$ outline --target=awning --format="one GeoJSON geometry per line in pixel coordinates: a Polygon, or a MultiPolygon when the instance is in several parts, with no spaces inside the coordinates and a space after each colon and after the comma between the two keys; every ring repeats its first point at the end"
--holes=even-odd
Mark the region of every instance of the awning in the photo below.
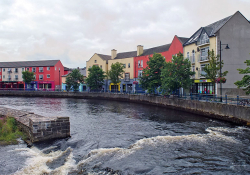
{"type": "Polygon", "coordinates": [[[133,84],[138,84],[138,82],[137,81],[133,81],[133,84]]]}

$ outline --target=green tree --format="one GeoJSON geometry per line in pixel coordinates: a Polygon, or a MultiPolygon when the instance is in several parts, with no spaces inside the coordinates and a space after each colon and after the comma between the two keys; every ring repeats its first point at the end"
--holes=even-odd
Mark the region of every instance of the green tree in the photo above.
{"type": "MultiPolygon", "coordinates": [[[[125,71],[124,70],[124,65],[121,63],[117,62],[111,65],[111,69],[107,72],[108,77],[115,86],[115,87],[121,82],[120,79],[122,79],[125,71]]],[[[116,90],[117,92],[117,89],[116,90]]]]}
{"type": "Polygon", "coordinates": [[[139,79],[139,82],[144,90],[148,90],[148,93],[153,93],[154,95],[156,88],[157,88],[162,85],[161,77],[161,73],[162,69],[166,63],[165,59],[162,55],[158,53],[154,53],[153,56],[154,57],[149,57],[149,61],[147,61],[147,67],[143,69],[142,75],[139,79]]]}
{"type": "Polygon", "coordinates": [[[200,74],[203,76],[207,79],[210,79],[213,85],[214,90],[213,90],[215,93],[215,83],[217,82],[218,76],[219,74],[219,79],[226,76],[228,72],[229,71],[222,72],[220,76],[220,68],[221,70],[224,64],[223,61],[223,59],[220,63],[219,55],[216,56],[214,52],[214,50],[208,52],[208,56],[209,64],[206,64],[204,68],[204,70],[205,74],[200,74]]]}
{"type": "MultiPolygon", "coordinates": [[[[247,95],[249,95],[250,93],[250,75],[244,75],[242,79],[243,80],[237,81],[234,83],[238,88],[244,87],[243,91],[244,90],[245,90],[247,95]]],[[[247,69],[237,69],[239,72],[239,74],[250,74],[250,67],[245,68],[247,69]]],[[[247,66],[250,66],[250,60],[245,60],[247,61],[243,62],[247,64],[247,66]]]]}
{"type": "Polygon", "coordinates": [[[34,73],[35,72],[31,72],[27,70],[28,71],[23,71],[22,74],[23,82],[24,80],[25,84],[29,84],[31,81],[35,80],[34,73]]]}
{"type": "Polygon", "coordinates": [[[67,91],[68,90],[73,90],[75,92],[79,90],[80,83],[83,83],[84,82],[84,78],[82,74],[80,73],[79,69],[74,69],[66,78],[67,91]]]}
{"type": "Polygon", "coordinates": [[[104,80],[106,76],[105,73],[99,66],[93,65],[92,67],[88,69],[88,73],[89,72],[87,79],[86,77],[86,82],[88,86],[89,86],[91,90],[95,90],[100,89],[98,88],[104,84],[104,80]]]}
{"type": "Polygon", "coordinates": [[[184,59],[183,54],[179,52],[178,55],[173,57],[172,62],[167,62],[162,71],[161,75],[162,81],[161,90],[163,94],[170,94],[174,91],[180,88],[189,89],[191,86],[193,82],[193,81],[191,78],[191,76],[195,74],[195,72],[191,71],[191,61],[190,63],[189,59],[184,59]]]}

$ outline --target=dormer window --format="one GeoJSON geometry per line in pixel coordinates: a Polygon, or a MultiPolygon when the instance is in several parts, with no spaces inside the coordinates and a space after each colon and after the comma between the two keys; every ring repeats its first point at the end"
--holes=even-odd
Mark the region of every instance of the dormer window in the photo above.
{"type": "Polygon", "coordinates": [[[200,39],[198,41],[198,45],[201,45],[209,43],[209,38],[207,34],[208,33],[203,32],[200,36],[200,39]]]}

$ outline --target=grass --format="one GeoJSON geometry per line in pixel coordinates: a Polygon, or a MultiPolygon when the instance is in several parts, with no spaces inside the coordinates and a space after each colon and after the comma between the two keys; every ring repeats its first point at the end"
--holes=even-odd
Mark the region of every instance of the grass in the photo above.
{"type": "Polygon", "coordinates": [[[22,132],[18,130],[17,124],[16,120],[12,117],[3,117],[5,118],[0,118],[0,145],[15,144],[17,144],[18,143],[17,138],[20,138],[25,139],[26,137],[22,132]]]}

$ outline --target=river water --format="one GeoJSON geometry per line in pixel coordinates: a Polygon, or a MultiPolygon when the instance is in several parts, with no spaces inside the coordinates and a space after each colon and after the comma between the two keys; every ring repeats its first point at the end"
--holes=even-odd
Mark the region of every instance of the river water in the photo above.
{"type": "Polygon", "coordinates": [[[250,129],[245,127],[233,125],[229,123],[207,118],[200,116],[154,106],[123,102],[99,100],[43,98],[5,98],[0,97],[0,106],[29,111],[46,116],[69,116],[71,124],[71,138],[58,140],[36,144],[31,148],[27,148],[26,144],[21,141],[18,145],[0,146],[0,174],[14,174],[18,175],[27,174],[34,175],[39,174],[68,174],[72,175],[83,174],[95,175],[100,174],[146,174],[150,175],[167,174],[250,174],[250,147],[249,143],[250,135],[250,129]]]}

